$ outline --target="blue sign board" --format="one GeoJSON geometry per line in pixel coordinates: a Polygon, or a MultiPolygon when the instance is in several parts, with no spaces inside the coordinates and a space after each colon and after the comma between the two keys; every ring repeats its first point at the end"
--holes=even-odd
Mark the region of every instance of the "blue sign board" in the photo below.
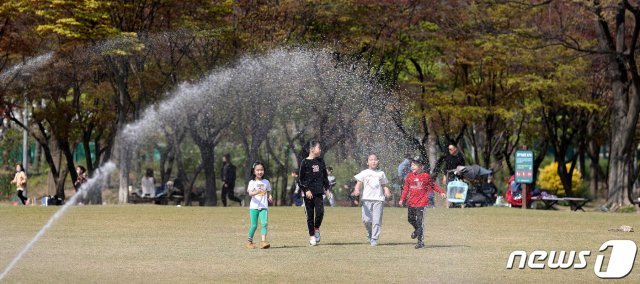
{"type": "Polygon", "coordinates": [[[524,150],[517,150],[515,156],[515,182],[528,184],[533,182],[533,172],[534,156],[532,151],[524,150]]]}

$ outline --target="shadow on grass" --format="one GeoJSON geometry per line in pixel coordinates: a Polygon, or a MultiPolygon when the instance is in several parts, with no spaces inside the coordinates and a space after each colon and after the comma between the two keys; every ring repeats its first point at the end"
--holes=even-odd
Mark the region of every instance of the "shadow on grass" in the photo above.
{"type": "MultiPolygon", "coordinates": [[[[370,245],[365,242],[333,242],[331,243],[318,244],[318,246],[345,246],[366,245],[370,245]]],[[[395,242],[393,243],[379,243],[378,246],[414,246],[416,242],[395,242]]],[[[425,245],[425,248],[443,248],[464,247],[471,247],[466,245],[425,245]]],[[[269,249],[288,249],[299,248],[310,247],[303,245],[284,245],[282,246],[273,246],[269,249]]]]}
{"type": "Polygon", "coordinates": [[[302,246],[304,245],[299,246],[291,245],[284,245],[282,246],[272,246],[268,249],[289,249],[300,248],[309,247],[307,246],[302,246]]]}
{"type": "MultiPolygon", "coordinates": [[[[425,244],[425,248],[444,248],[463,247],[469,247],[471,246],[463,245],[431,245],[425,244]]],[[[378,246],[399,246],[406,245],[415,246],[416,242],[402,242],[400,243],[379,243],[378,246]]]]}
{"type": "Polygon", "coordinates": [[[471,246],[465,245],[425,245],[425,248],[445,248],[462,247],[468,248],[471,246]]]}
{"type": "MultiPolygon", "coordinates": [[[[361,245],[369,245],[369,243],[365,242],[333,242],[331,243],[319,244],[320,247],[322,245],[327,246],[338,246],[361,245]]],[[[379,243],[378,246],[403,246],[408,245],[413,246],[417,243],[415,242],[393,242],[389,243],[379,243]]],[[[440,248],[461,247],[470,247],[466,245],[425,245],[425,248],[440,248]]]]}
{"type": "MultiPolygon", "coordinates": [[[[335,246],[354,245],[363,245],[367,243],[361,242],[349,242],[345,243],[321,243],[316,246],[335,246]]],[[[284,245],[282,246],[273,246],[269,249],[285,249],[298,248],[311,247],[307,245],[284,245]]]]}

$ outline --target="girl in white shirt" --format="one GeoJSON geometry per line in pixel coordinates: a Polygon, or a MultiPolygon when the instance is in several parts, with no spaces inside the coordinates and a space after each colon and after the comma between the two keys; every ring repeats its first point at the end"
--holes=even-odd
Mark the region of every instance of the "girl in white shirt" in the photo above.
{"type": "Polygon", "coordinates": [[[353,195],[360,196],[360,189],[364,187],[362,191],[361,203],[362,207],[362,219],[368,234],[367,238],[371,246],[376,246],[381,230],[383,209],[385,198],[390,198],[390,189],[387,187],[388,181],[384,172],[378,169],[379,162],[376,154],[370,154],[367,161],[368,169],[362,171],[354,177],[357,181],[353,195]]]}
{"type": "Polygon", "coordinates": [[[260,162],[255,162],[252,167],[252,175],[254,179],[249,182],[247,189],[248,193],[251,197],[250,208],[250,216],[251,224],[249,229],[246,247],[251,249],[255,248],[253,241],[253,237],[257,228],[258,220],[260,218],[261,228],[261,236],[262,236],[260,248],[265,249],[269,248],[270,244],[266,241],[268,217],[267,211],[269,202],[272,202],[271,187],[269,182],[267,179],[263,179],[265,171],[264,165],[260,162]]]}

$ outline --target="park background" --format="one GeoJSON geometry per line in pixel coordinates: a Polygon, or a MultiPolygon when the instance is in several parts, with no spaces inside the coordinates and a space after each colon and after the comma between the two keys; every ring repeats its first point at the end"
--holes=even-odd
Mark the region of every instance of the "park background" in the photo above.
{"type": "MultiPolygon", "coordinates": [[[[593,262],[601,245],[609,239],[630,239],[638,243],[637,233],[616,230],[625,225],[638,229],[638,115],[640,111],[640,75],[637,63],[640,5],[626,1],[387,1],[354,0],[276,1],[135,0],[127,1],[7,0],[0,2],[0,164],[0,262],[9,283],[130,282],[299,282],[311,279],[332,282],[597,282],[593,262]],[[359,209],[343,206],[327,209],[321,246],[308,248],[302,208],[289,206],[290,172],[304,156],[303,147],[312,139],[321,140],[327,165],[333,166],[339,189],[364,167],[367,153],[377,152],[397,191],[396,168],[406,152],[427,158],[433,166],[451,141],[459,145],[468,163],[494,169],[494,182],[502,194],[514,169],[514,152],[524,146],[534,152],[535,187],[592,199],[585,212],[572,212],[563,203],[554,210],[519,210],[503,207],[447,209],[441,199],[426,215],[426,250],[414,250],[405,208],[386,207],[381,245],[372,248],[365,241],[359,209]],[[242,190],[254,160],[264,161],[277,195],[270,213],[270,250],[246,250],[247,207],[219,208],[221,156],[229,152],[238,170],[237,186],[242,190]],[[146,168],[154,169],[158,186],[180,177],[191,191],[203,190],[205,206],[130,205],[128,186],[138,187],[146,168]],[[587,269],[505,269],[507,258],[513,250],[591,251],[587,269]],[[93,179],[112,161],[117,165],[89,206],[37,206],[42,195],[74,196],[75,165],[85,165],[93,179]],[[12,206],[16,190],[9,184],[16,163],[26,160],[32,206],[12,206]],[[309,260],[318,266],[304,267],[309,260]]],[[[634,259],[635,270],[619,282],[637,283],[640,260],[634,259]]],[[[336,191],[340,204],[345,205],[346,191],[336,191]]]]}
{"type": "MultiPolygon", "coordinates": [[[[90,176],[107,161],[130,160],[130,164],[111,180],[98,203],[126,203],[128,186],[137,186],[146,168],[154,168],[158,185],[178,177],[194,191],[200,188],[208,206],[219,205],[221,155],[230,152],[239,170],[239,186],[249,180],[250,166],[255,160],[265,161],[277,195],[276,205],[289,205],[290,172],[304,156],[303,145],[314,138],[322,141],[327,163],[335,168],[339,188],[363,167],[368,152],[380,152],[383,169],[392,177],[405,152],[426,157],[432,166],[451,141],[459,145],[468,162],[495,170],[494,181],[503,192],[506,180],[513,172],[513,152],[525,145],[535,153],[534,173],[551,164],[550,175],[536,180],[553,179],[545,189],[561,190],[562,195],[596,199],[600,211],[634,211],[638,198],[638,139],[636,132],[640,101],[637,89],[640,85],[635,54],[637,43],[634,6],[622,1],[583,2],[546,1],[273,1],[9,1],[0,6],[1,25],[0,42],[2,82],[0,109],[4,115],[1,144],[4,182],[11,178],[14,163],[25,160],[22,153],[27,153],[30,197],[56,194],[64,198],[74,193],[75,165],[87,166],[90,176]],[[126,126],[139,120],[151,109],[157,109],[179,93],[181,85],[200,83],[215,70],[233,70],[238,74],[256,69],[254,61],[279,55],[295,57],[329,57],[337,70],[358,74],[344,85],[368,83],[370,94],[358,94],[357,100],[375,100],[366,104],[353,103],[342,92],[346,86],[321,86],[307,91],[314,95],[286,101],[255,83],[228,97],[243,97],[229,102],[218,100],[206,110],[189,110],[186,120],[160,126],[154,134],[142,137],[132,154],[117,137],[126,126]],[[382,122],[386,127],[377,136],[365,135],[376,130],[365,121],[382,122]],[[28,152],[21,149],[23,130],[28,130],[28,152]]],[[[15,191],[2,182],[3,199],[11,199],[15,191]]]]}

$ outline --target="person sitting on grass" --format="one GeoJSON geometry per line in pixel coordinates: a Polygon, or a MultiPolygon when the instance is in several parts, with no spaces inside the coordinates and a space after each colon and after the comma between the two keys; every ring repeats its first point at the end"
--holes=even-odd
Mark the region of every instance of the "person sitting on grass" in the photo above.
{"type": "Polygon", "coordinates": [[[253,180],[250,181],[247,187],[247,191],[251,199],[249,208],[251,225],[250,225],[246,247],[251,249],[255,248],[253,241],[254,234],[257,228],[258,219],[260,219],[261,227],[261,236],[262,236],[260,248],[265,249],[269,248],[270,246],[266,239],[267,234],[268,214],[268,203],[272,201],[271,189],[272,189],[268,180],[264,178],[265,170],[264,165],[260,162],[255,162],[252,167],[252,172],[253,180]]]}

